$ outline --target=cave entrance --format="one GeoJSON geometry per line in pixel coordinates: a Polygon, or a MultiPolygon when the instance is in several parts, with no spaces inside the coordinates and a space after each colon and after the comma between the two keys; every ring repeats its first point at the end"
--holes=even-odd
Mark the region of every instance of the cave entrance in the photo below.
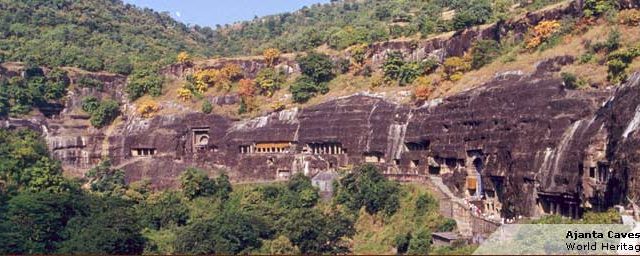
{"type": "Polygon", "coordinates": [[[193,148],[193,152],[197,152],[206,150],[209,145],[209,139],[210,141],[209,132],[209,128],[195,128],[192,130],[193,136],[192,135],[193,140],[192,142],[193,148]]]}
{"type": "Polygon", "coordinates": [[[441,173],[441,167],[437,166],[429,166],[429,170],[428,170],[430,175],[440,175],[441,173]]]}
{"type": "Polygon", "coordinates": [[[135,157],[143,157],[152,156],[156,154],[156,149],[154,148],[132,148],[131,151],[131,155],[135,157]]]}
{"type": "Polygon", "coordinates": [[[315,155],[328,155],[345,154],[346,152],[347,151],[342,148],[342,143],[336,143],[331,142],[327,143],[311,143],[307,145],[308,148],[310,152],[311,153],[315,155]]]}
{"type": "Polygon", "coordinates": [[[289,178],[291,174],[290,170],[284,169],[280,169],[278,170],[277,171],[277,178],[280,179],[289,179],[289,178]]]}
{"type": "Polygon", "coordinates": [[[279,142],[257,142],[253,148],[255,148],[255,150],[249,149],[250,152],[261,153],[279,154],[284,153],[291,153],[294,143],[290,142],[283,141],[279,142]]]}
{"type": "Polygon", "coordinates": [[[428,140],[421,140],[423,141],[413,142],[409,142],[405,143],[405,145],[409,152],[410,151],[425,151],[429,149],[430,143],[428,140]]]}
{"type": "Polygon", "coordinates": [[[385,162],[384,158],[384,154],[380,152],[365,152],[364,154],[365,162],[368,163],[383,163],[385,162]]]}

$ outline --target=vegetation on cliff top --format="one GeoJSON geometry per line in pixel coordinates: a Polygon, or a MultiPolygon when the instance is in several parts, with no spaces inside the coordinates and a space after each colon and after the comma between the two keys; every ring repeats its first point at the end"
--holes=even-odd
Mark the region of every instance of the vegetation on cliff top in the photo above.
{"type": "Polygon", "coordinates": [[[190,27],[174,20],[166,13],[159,13],[147,8],[142,9],[118,0],[94,0],[78,1],[70,0],[48,1],[44,0],[16,1],[2,0],[0,4],[0,51],[4,56],[5,61],[20,61],[53,67],[70,66],[77,67],[90,71],[100,71],[105,70],[113,73],[128,74],[135,69],[145,68],[150,65],[165,65],[170,63],[180,51],[188,51],[201,56],[209,56],[211,53],[208,47],[213,41],[214,31],[210,28],[190,27]]]}

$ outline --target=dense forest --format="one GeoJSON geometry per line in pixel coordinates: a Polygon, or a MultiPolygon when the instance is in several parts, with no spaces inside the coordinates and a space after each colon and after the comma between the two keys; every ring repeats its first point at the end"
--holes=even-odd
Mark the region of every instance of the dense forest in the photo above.
{"type": "Polygon", "coordinates": [[[33,0],[23,1],[1,0],[0,6],[0,59],[33,63],[50,67],[72,66],[91,71],[100,71],[104,70],[115,73],[126,74],[150,64],[162,65],[174,60],[180,51],[189,51],[202,57],[214,54],[208,47],[214,39],[215,32],[210,28],[190,27],[173,19],[166,13],[159,13],[147,8],[142,9],[118,0],[33,0]]]}
{"type": "Polygon", "coordinates": [[[356,220],[368,216],[379,219],[378,223],[401,221],[406,224],[417,223],[404,228],[410,232],[400,234],[399,244],[393,243],[387,246],[402,246],[400,252],[425,254],[430,251],[430,232],[453,230],[456,222],[439,216],[436,200],[427,193],[419,193],[408,200],[406,187],[387,180],[374,166],[363,165],[343,174],[335,185],[335,196],[322,199],[317,188],[312,186],[310,179],[300,174],[283,183],[232,186],[227,176],[222,171],[216,178],[209,178],[202,169],[189,168],[181,174],[179,190],[153,191],[145,181],[127,184],[124,179],[124,172],[111,167],[108,160],[93,168],[81,179],[63,178],[60,164],[48,156],[46,146],[39,135],[29,130],[0,130],[0,254],[98,253],[103,254],[179,253],[183,254],[238,253],[259,253],[280,254],[303,253],[349,253],[353,247],[350,241],[356,236],[356,220]]]}
{"type": "Polygon", "coordinates": [[[215,29],[197,26],[190,27],[171,18],[169,14],[156,12],[147,8],[142,9],[118,0],[63,0],[49,1],[37,0],[21,1],[1,0],[0,5],[0,60],[29,62],[50,67],[72,66],[91,71],[105,70],[114,73],[127,74],[151,64],[162,65],[173,61],[179,52],[186,51],[195,56],[204,57],[257,54],[268,48],[277,48],[285,52],[304,51],[326,44],[335,49],[341,49],[360,43],[370,43],[395,38],[417,35],[424,37],[446,31],[454,30],[507,18],[514,13],[511,6],[518,4],[531,10],[555,2],[554,0],[520,1],[510,0],[434,1],[336,1],[330,4],[314,5],[295,12],[269,16],[231,25],[219,26],[215,29]],[[443,18],[442,11],[454,10],[452,18],[443,18]]]}

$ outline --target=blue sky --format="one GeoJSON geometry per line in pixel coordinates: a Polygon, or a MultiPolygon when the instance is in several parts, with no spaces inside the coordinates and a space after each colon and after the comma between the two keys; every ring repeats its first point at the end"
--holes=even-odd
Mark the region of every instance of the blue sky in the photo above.
{"type": "Polygon", "coordinates": [[[213,27],[217,24],[223,25],[237,21],[250,20],[255,16],[262,16],[292,11],[317,3],[328,3],[330,0],[124,0],[124,2],[133,4],[142,7],[148,7],[161,12],[170,12],[173,17],[180,21],[193,25],[209,26],[213,27]]]}

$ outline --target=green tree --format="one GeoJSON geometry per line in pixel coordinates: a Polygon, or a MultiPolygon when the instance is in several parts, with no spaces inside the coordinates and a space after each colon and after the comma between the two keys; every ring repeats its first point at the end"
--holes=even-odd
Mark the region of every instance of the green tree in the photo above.
{"type": "Polygon", "coordinates": [[[225,173],[221,173],[216,179],[216,196],[222,200],[225,201],[229,198],[232,191],[233,191],[231,183],[229,179],[229,176],[225,173]]]}
{"type": "Polygon", "coordinates": [[[305,75],[304,75],[297,78],[295,82],[290,86],[290,91],[292,94],[293,101],[299,103],[303,103],[316,96],[319,94],[323,94],[328,93],[329,89],[326,83],[322,83],[318,84],[311,78],[305,75]]]}
{"type": "Polygon", "coordinates": [[[270,96],[281,87],[285,80],[285,77],[281,70],[278,70],[272,67],[268,67],[270,68],[265,68],[260,70],[257,75],[255,81],[259,88],[261,93],[270,96]]]}
{"type": "Polygon", "coordinates": [[[156,196],[158,197],[148,199],[141,204],[138,209],[141,217],[141,221],[144,226],[155,230],[159,230],[173,227],[186,225],[189,218],[189,208],[183,203],[179,194],[171,191],[165,191],[156,196]]]}
{"type": "Polygon", "coordinates": [[[124,171],[117,169],[111,168],[111,164],[109,160],[105,160],[95,167],[89,170],[85,175],[89,179],[90,189],[95,192],[98,192],[110,196],[118,197],[123,196],[128,187],[126,183],[125,178],[124,171]]]}
{"type": "Polygon", "coordinates": [[[65,232],[68,236],[67,240],[63,242],[58,253],[109,254],[127,255],[134,254],[142,254],[146,241],[141,232],[141,226],[137,214],[128,202],[108,197],[104,199],[92,199],[92,204],[91,211],[88,215],[76,217],[70,220],[65,232]]]}
{"type": "Polygon", "coordinates": [[[299,65],[300,65],[301,73],[312,79],[316,84],[327,82],[331,80],[335,75],[333,72],[334,69],[332,60],[328,55],[320,53],[314,52],[308,52],[306,56],[296,58],[299,65]]]}
{"type": "Polygon", "coordinates": [[[216,186],[215,181],[211,180],[202,170],[195,168],[187,168],[180,176],[181,188],[184,194],[187,199],[191,200],[198,197],[204,196],[208,196],[213,195],[216,191],[216,186]]]}
{"type": "Polygon", "coordinates": [[[100,105],[100,101],[95,97],[91,96],[87,96],[89,97],[84,98],[82,102],[82,107],[83,111],[87,112],[87,113],[91,114],[98,109],[100,105]]]}
{"type": "Polygon", "coordinates": [[[458,30],[467,28],[472,26],[486,23],[492,16],[492,6],[490,1],[486,0],[472,0],[465,5],[461,8],[457,10],[455,15],[452,21],[454,29],[458,30]]]}
{"type": "Polygon", "coordinates": [[[6,212],[0,226],[4,228],[0,236],[0,253],[37,254],[51,254],[56,252],[60,245],[65,239],[63,232],[69,219],[78,214],[77,207],[73,205],[77,202],[71,194],[56,194],[48,192],[40,192],[36,193],[26,192],[21,193],[9,200],[6,212]]]}
{"type": "Polygon", "coordinates": [[[355,232],[352,221],[342,215],[326,216],[320,213],[318,209],[302,208],[299,208],[288,211],[287,216],[279,220],[277,225],[284,235],[287,236],[292,243],[299,248],[302,254],[315,254],[344,253],[348,251],[346,246],[342,238],[354,236],[355,232]]]}
{"type": "Polygon", "coordinates": [[[99,107],[94,110],[91,114],[90,123],[95,127],[100,128],[110,124],[120,114],[119,105],[116,101],[112,100],[107,100],[102,102],[101,102],[99,107]]]}
{"type": "Polygon", "coordinates": [[[368,214],[375,214],[381,211],[390,216],[396,212],[399,206],[399,201],[398,196],[399,190],[397,184],[386,179],[378,170],[375,166],[367,164],[359,167],[340,180],[336,197],[337,202],[344,205],[355,212],[364,207],[368,214]]]}
{"type": "Polygon", "coordinates": [[[395,237],[394,242],[394,244],[396,248],[398,254],[403,254],[407,253],[412,236],[410,232],[405,234],[399,234],[395,237]]]}
{"type": "Polygon", "coordinates": [[[129,82],[125,90],[129,96],[130,100],[135,100],[139,98],[148,93],[152,96],[156,97],[162,95],[163,84],[164,82],[161,76],[155,70],[149,69],[144,69],[140,70],[137,70],[129,76],[129,82]]]}
{"type": "Polygon", "coordinates": [[[430,250],[431,238],[431,234],[428,230],[424,229],[419,229],[415,234],[410,240],[409,247],[407,253],[413,255],[427,255],[430,250]]]}
{"type": "Polygon", "coordinates": [[[401,67],[405,64],[405,63],[403,59],[402,53],[398,51],[393,51],[388,53],[386,58],[383,64],[383,70],[385,77],[396,80],[399,76],[401,67]]]}
{"type": "Polygon", "coordinates": [[[471,67],[474,69],[478,69],[490,63],[498,57],[500,56],[501,52],[501,46],[497,41],[493,40],[478,40],[472,49],[472,58],[471,67]]]}
{"type": "Polygon", "coordinates": [[[175,247],[176,253],[185,254],[237,254],[246,253],[261,247],[261,238],[265,238],[268,231],[265,225],[256,218],[252,216],[239,212],[232,212],[226,211],[211,220],[197,220],[190,224],[178,230],[176,236],[175,247]]]}

